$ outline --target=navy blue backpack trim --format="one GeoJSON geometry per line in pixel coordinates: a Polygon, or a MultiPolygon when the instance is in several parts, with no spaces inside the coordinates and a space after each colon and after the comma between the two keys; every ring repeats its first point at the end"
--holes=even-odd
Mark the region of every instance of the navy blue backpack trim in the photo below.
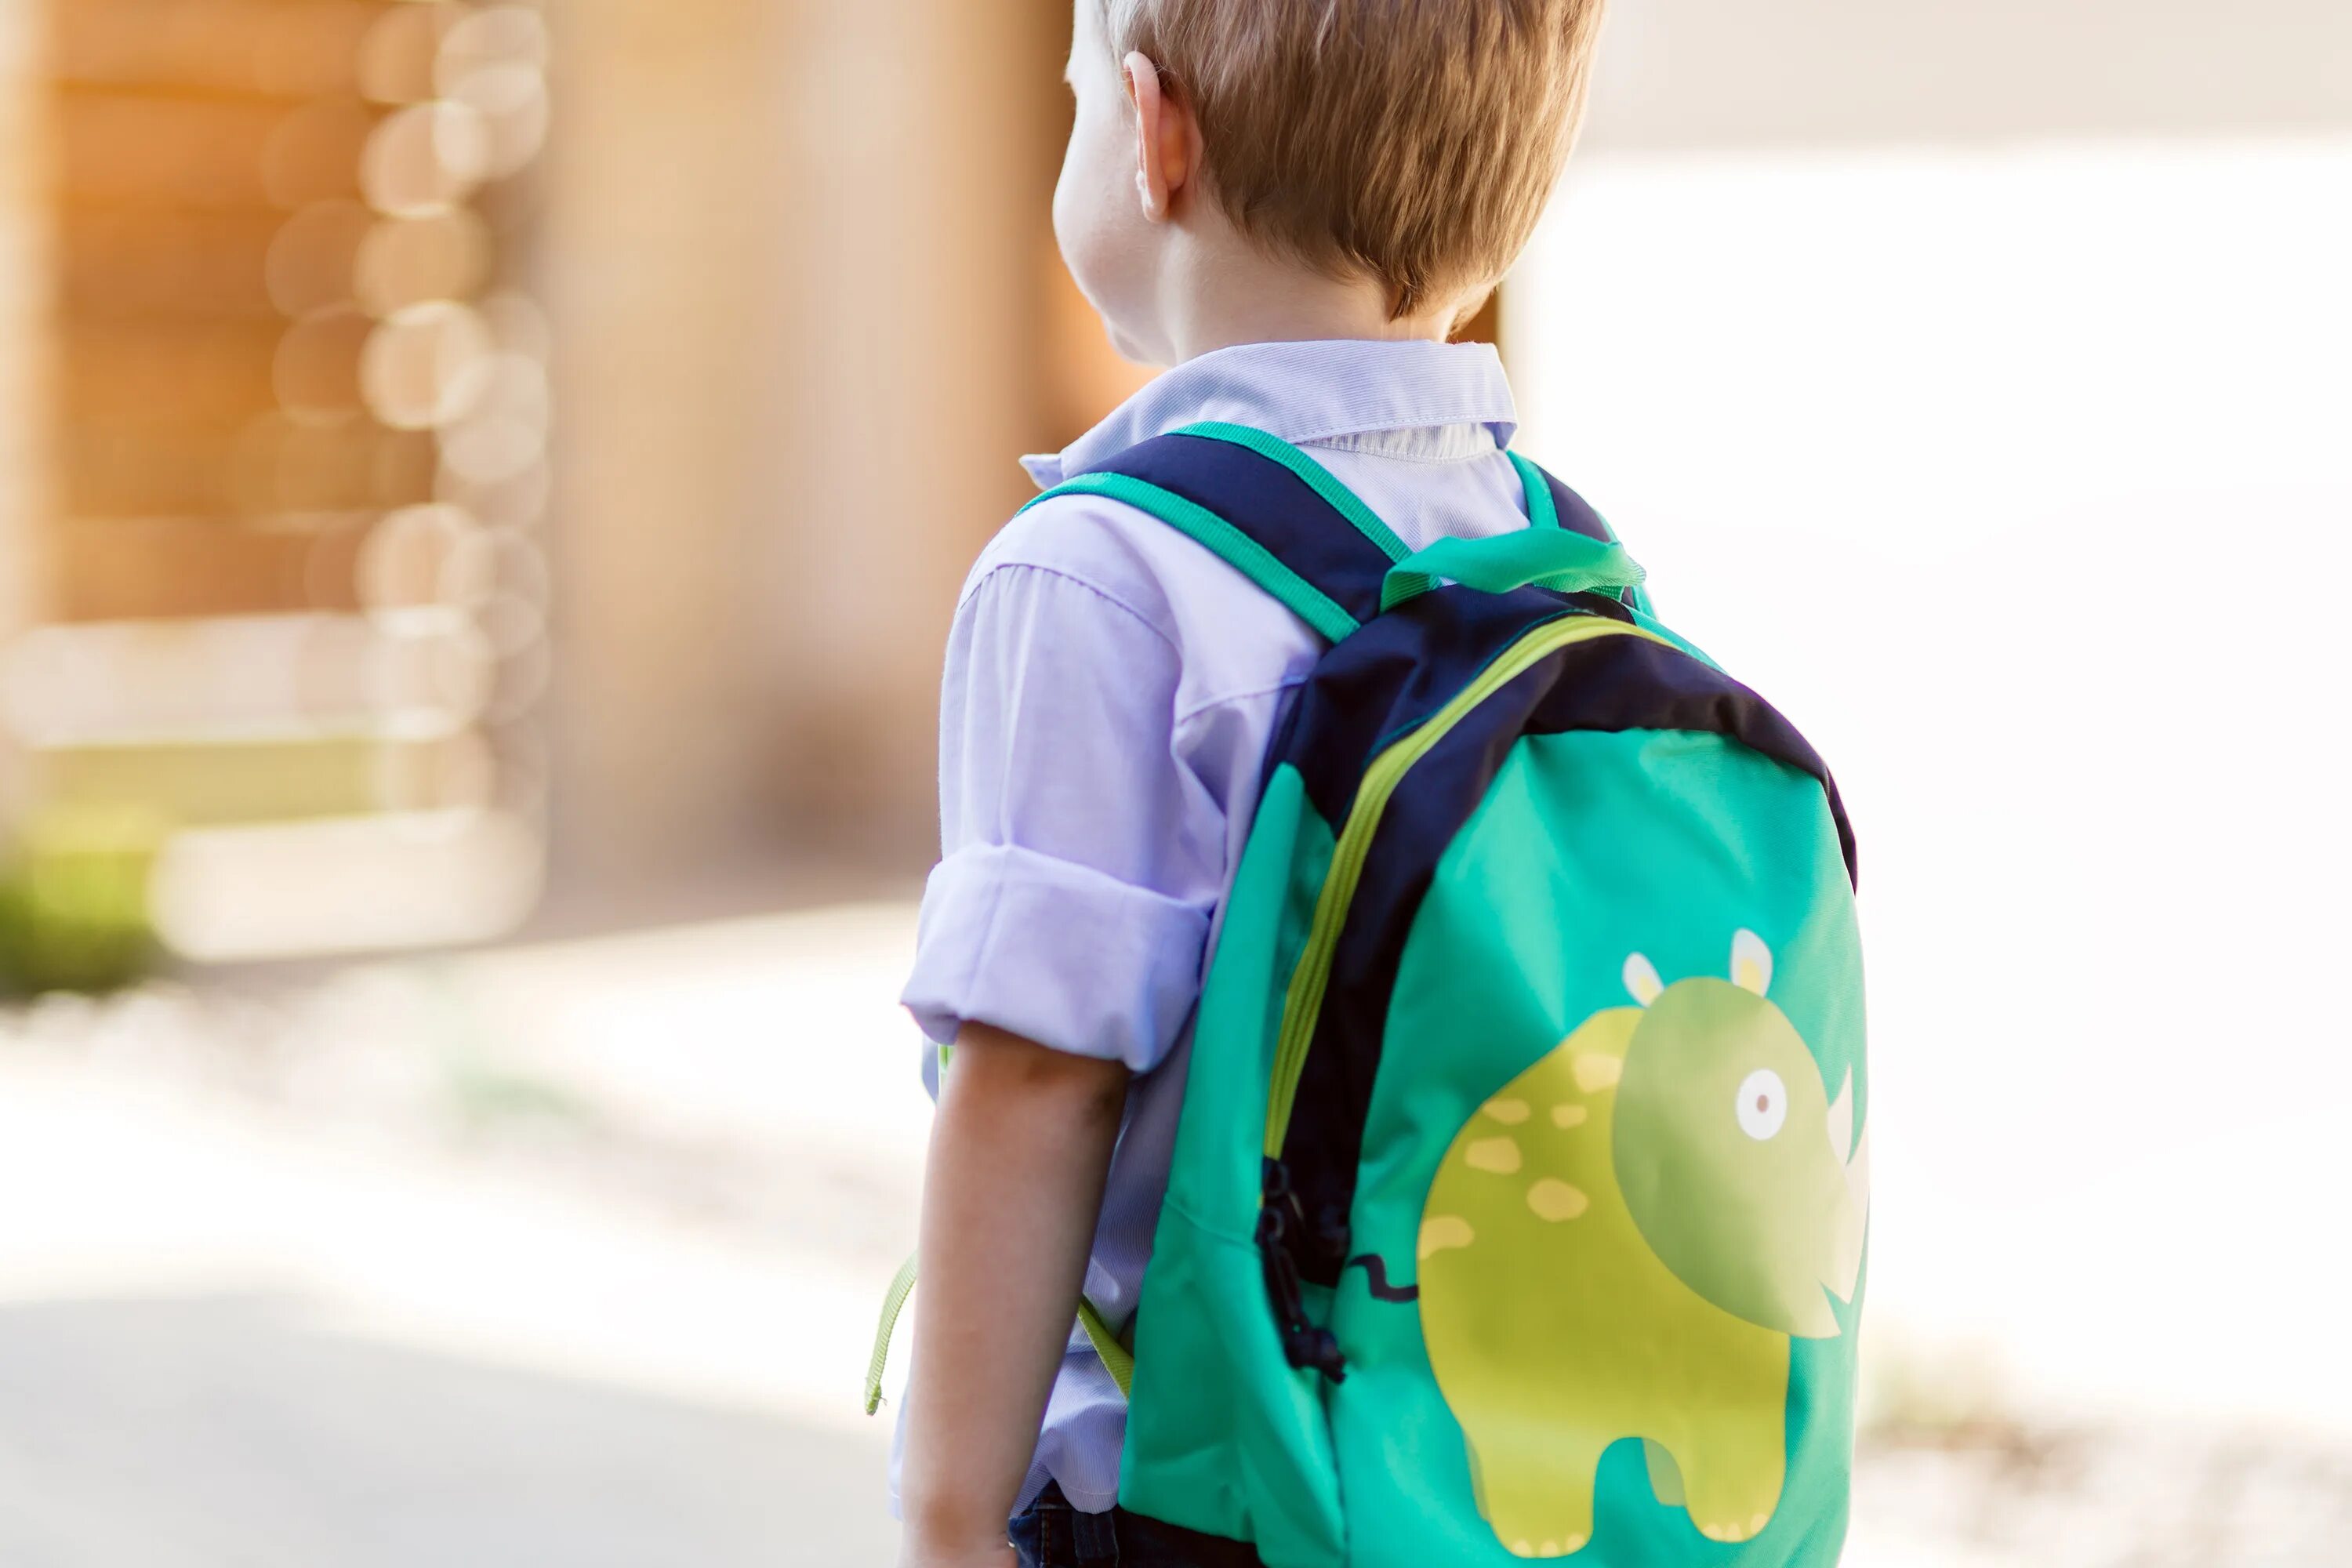
{"type": "Polygon", "coordinates": [[[1285,464],[1230,441],[1174,432],[1152,438],[1118,453],[1088,472],[1115,472],[1150,483],[1211,511],[1272,553],[1280,562],[1360,621],[1370,625],[1380,614],[1381,587],[1391,559],[1285,464]]]}
{"type": "MultiPolygon", "coordinates": [[[[1370,629],[1380,620],[1382,584],[1393,561],[1286,464],[1234,441],[1176,431],[1146,440],[1112,456],[1086,472],[1123,474],[1174,494],[1224,520],[1370,629]]],[[[1604,542],[1616,537],[1601,515],[1572,489],[1535,464],[1524,465],[1541,475],[1560,526],[1604,542]]],[[[1533,588],[1501,598],[1522,615],[1560,604],[1563,596],[1533,588]]],[[[1614,600],[1598,594],[1574,596],[1583,608],[1622,615],[1614,600]]],[[[1637,589],[1628,599],[1634,608],[1647,609],[1637,589]]]]}
{"type": "Polygon", "coordinates": [[[1544,479],[1550,494],[1559,525],[1602,542],[1616,542],[1618,537],[1597,511],[1571,489],[1539,466],[1529,463],[1544,479]]]}
{"type": "Polygon", "coordinates": [[[1376,752],[1435,713],[1504,648],[1538,625],[1572,611],[1631,623],[1632,613],[1603,594],[1563,595],[1535,587],[1486,595],[1447,586],[1387,612],[1326,656],[1271,739],[1267,770],[1286,760],[1301,773],[1310,802],[1326,821],[1337,825],[1348,816],[1363,771],[1376,752]],[[1305,690],[1315,692],[1318,700],[1304,700],[1305,690]]]}

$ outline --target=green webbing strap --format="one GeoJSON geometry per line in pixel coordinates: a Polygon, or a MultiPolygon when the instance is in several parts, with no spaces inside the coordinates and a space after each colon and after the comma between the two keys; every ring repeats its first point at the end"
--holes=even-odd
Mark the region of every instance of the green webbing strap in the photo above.
{"type": "Polygon", "coordinates": [[[1293,572],[1260,544],[1220,517],[1183,497],[1130,476],[1108,472],[1078,474],[1030,500],[1023,510],[1061,493],[1090,493],[1117,500],[1154,515],[1209,548],[1296,613],[1328,641],[1337,644],[1358,629],[1360,624],[1347,610],[1293,572]]]}
{"type": "MultiPolygon", "coordinates": [[[[896,1273],[886,1293],[865,1382],[865,1413],[870,1416],[877,1412],[882,1401],[882,1387],[887,1355],[896,1327],[916,1283],[918,1258],[910,1256],[896,1273]]],[[[1095,1352],[1110,1374],[1122,1397],[1129,1397],[1135,1363],[1132,1352],[1122,1343],[1091,1303],[1081,1297],[1076,1320],[1095,1352]]]]}
{"type": "Polygon", "coordinates": [[[1532,583],[1564,593],[1592,591],[1614,592],[1639,584],[1644,574],[1618,543],[1602,543],[1558,526],[1521,530],[1502,535],[1475,539],[1447,536],[1392,567],[1384,579],[1381,606],[1383,612],[1435,586],[1441,578],[1487,593],[1503,593],[1532,583]]]}
{"type": "Polygon", "coordinates": [[[1507,454],[1521,479],[1530,527],[1556,529],[1559,527],[1556,503],[1549,483],[1538,466],[1513,450],[1507,454]]]}
{"type": "Polygon", "coordinates": [[[1097,1356],[1110,1374],[1123,1398],[1130,1397],[1134,1366],[1133,1354],[1117,1337],[1091,1303],[1082,1297],[1078,1308],[1078,1321],[1097,1356]]]}
{"type": "Polygon", "coordinates": [[[887,1355],[896,1324],[913,1289],[917,1271],[917,1258],[911,1255],[896,1273],[887,1291],[869,1362],[865,1386],[865,1412],[869,1416],[875,1414],[881,1403],[883,1380],[887,1355]]]}
{"type": "Polygon", "coordinates": [[[1405,559],[1409,547],[1364,502],[1319,463],[1296,447],[1259,429],[1229,423],[1208,421],[1178,427],[1171,434],[1217,439],[1244,447],[1285,465],[1393,562],[1405,559]]]}

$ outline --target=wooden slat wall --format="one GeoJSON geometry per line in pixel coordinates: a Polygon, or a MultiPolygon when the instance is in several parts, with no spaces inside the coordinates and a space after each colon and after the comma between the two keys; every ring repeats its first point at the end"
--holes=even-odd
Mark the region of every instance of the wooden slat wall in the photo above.
{"type": "MultiPolygon", "coordinates": [[[[364,141],[390,108],[361,98],[362,45],[394,6],[321,0],[53,0],[49,71],[56,140],[55,234],[53,613],[73,619],[351,606],[353,594],[320,571],[291,513],[371,511],[430,499],[434,474],[430,437],[388,430],[360,416],[357,363],[372,321],[354,309],[298,322],[271,298],[270,257],[292,222],[323,203],[356,215],[364,141]],[[289,420],[289,393],[327,417],[289,420]],[[179,547],[152,559],[142,547],[157,540],[179,547]]],[[[326,531],[347,534],[351,520],[337,515],[326,531]]]]}
{"type": "MultiPolygon", "coordinates": [[[[41,86],[46,65],[45,19],[35,6],[0,5],[0,647],[4,647],[43,614],[45,571],[41,554],[48,501],[47,386],[50,219],[46,196],[50,146],[41,86]]],[[[29,782],[22,748],[5,725],[0,725],[0,825],[18,821],[29,805],[29,782]]]]}
{"type": "MultiPolygon", "coordinates": [[[[535,693],[544,682],[545,334],[535,308],[513,292],[529,205],[514,180],[544,130],[544,22],[532,5],[446,0],[52,0],[7,12],[21,34],[0,46],[41,125],[38,161],[12,168],[12,214],[42,237],[40,260],[17,277],[38,347],[39,481],[9,499],[7,555],[24,570],[15,618],[0,612],[0,690],[61,668],[88,677],[79,711],[49,689],[22,709],[10,817],[59,804],[152,808],[179,830],[398,813],[541,809],[535,693]],[[415,681],[415,650],[447,635],[465,649],[457,679],[415,681]],[[509,752],[531,758],[504,787],[509,752]]],[[[209,891],[178,885],[173,906],[200,924],[209,891]]],[[[308,915],[291,912],[252,925],[299,935],[308,915]]],[[[419,938],[482,927],[460,917],[419,938]]],[[[315,910],[328,946],[338,910],[315,910]]]]}

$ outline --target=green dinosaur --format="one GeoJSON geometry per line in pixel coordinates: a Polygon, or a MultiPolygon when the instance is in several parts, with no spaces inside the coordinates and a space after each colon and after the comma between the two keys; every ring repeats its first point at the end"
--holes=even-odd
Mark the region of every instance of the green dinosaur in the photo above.
{"type": "Polygon", "coordinates": [[[1601,1010],[1475,1111],[1449,1148],[1432,1184],[1419,1237],[1421,1318],[1433,1373],[1466,1438],[1478,1509],[1507,1550],[1524,1558],[1573,1554],[1591,1539],[1596,1471],[1604,1450],[1622,1438],[1643,1439],[1651,1485],[1661,1504],[1685,1507],[1696,1530],[1712,1541],[1750,1541],[1770,1521],[1784,1484],[1790,1337],[1832,1338],[1841,1329],[1822,1288],[1850,1301],[1858,1277],[1867,1206],[1867,1136],[1855,1134],[1852,1074],[1832,1103],[1810,1050],[1780,1009],[1767,999],[1772,956],[1759,938],[1743,930],[1732,941],[1731,981],[1696,976],[1666,987],[1642,954],[1626,960],[1623,980],[1640,1005],[1601,1010]]]}

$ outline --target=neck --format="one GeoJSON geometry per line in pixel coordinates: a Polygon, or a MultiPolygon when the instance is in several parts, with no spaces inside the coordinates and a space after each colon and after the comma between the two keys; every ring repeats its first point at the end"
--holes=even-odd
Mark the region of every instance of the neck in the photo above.
{"type": "Polygon", "coordinates": [[[1451,298],[1401,318],[1391,317],[1386,291],[1377,281],[1360,276],[1334,278],[1266,253],[1234,235],[1185,244],[1170,258],[1161,278],[1160,318],[1166,328],[1171,364],[1219,349],[1251,342],[1332,340],[1444,341],[1464,301],[1451,298]]]}

